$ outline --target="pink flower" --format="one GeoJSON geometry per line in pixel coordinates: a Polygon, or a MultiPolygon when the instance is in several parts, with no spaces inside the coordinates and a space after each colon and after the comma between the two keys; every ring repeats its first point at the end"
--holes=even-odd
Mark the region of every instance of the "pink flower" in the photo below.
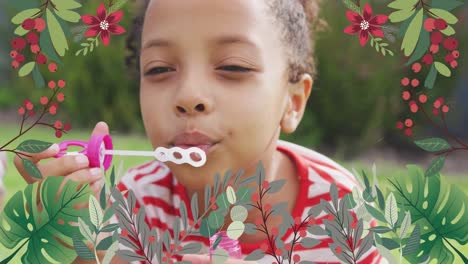
{"type": "Polygon", "coordinates": [[[346,11],[346,15],[348,19],[352,24],[344,29],[344,33],[353,34],[360,33],[359,37],[361,46],[364,46],[367,42],[369,38],[369,34],[375,37],[384,37],[384,33],[380,28],[381,25],[385,24],[389,17],[385,15],[377,15],[372,18],[372,8],[367,3],[364,8],[362,16],[358,13],[348,10],[346,11]]]}
{"type": "Polygon", "coordinates": [[[122,18],[123,14],[122,10],[117,11],[107,16],[106,11],[104,4],[101,3],[97,10],[97,16],[87,15],[83,15],[81,18],[84,23],[90,26],[86,33],[85,32],[85,37],[93,37],[99,34],[101,39],[102,43],[107,46],[110,40],[110,33],[118,35],[126,32],[124,28],[117,24],[122,18]]]}

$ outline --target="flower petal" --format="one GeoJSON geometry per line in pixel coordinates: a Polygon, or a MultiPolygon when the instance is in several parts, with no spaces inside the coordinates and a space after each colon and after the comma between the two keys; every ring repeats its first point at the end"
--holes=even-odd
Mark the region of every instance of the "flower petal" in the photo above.
{"type": "Polygon", "coordinates": [[[369,33],[375,37],[378,37],[383,38],[384,36],[384,35],[383,31],[379,28],[374,26],[370,26],[369,29],[369,33]]]}
{"type": "Polygon", "coordinates": [[[119,25],[115,24],[112,24],[111,26],[110,24],[108,29],[112,34],[116,34],[117,35],[125,33],[127,31],[124,28],[119,25]]]}
{"type": "Polygon", "coordinates": [[[376,15],[376,16],[372,18],[369,22],[370,24],[375,25],[382,25],[386,23],[388,19],[388,16],[384,15],[376,15]]]}
{"type": "Polygon", "coordinates": [[[351,25],[349,26],[344,29],[344,33],[349,34],[354,34],[358,33],[361,29],[359,25],[351,25]]]}
{"type": "Polygon", "coordinates": [[[109,46],[108,45],[110,41],[110,35],[108,31],[106,30],[102,30],[100,36],[102,42],[105,46],[109,46]]]}
{"type": "Polygon", "coordinates": [[[366,44],[369,38],[369,34],[367,30],[362,30],[359,37],[360,41],[360,45],[363,46],[366,44]]]}
{"type": "Polygon", "coordinates": [[[97,17],[98,17],[100,21],[102,21],[106,19],[106,11],[105,7],[103,3],[101,3],[98,8],[97,11],[97,17]]]}
{"type": "Polygon", "coordinates": [[[366,4],[363,11],[363,16],[364,20],[369,21],[371,19],[373,11],[369,4],[367,2],[366,4]]]}
{"type": "Polygon", "coordinates": [[[101,30],[102,29],[98,26],[95,26],[91,27],[86,31],[85,36],[86,37],[93,37],[97,35],[101,30]]]}
{"type": "Polygon", "coordinates": [[[356,24],[360,24],[361,23],[363,19],[360,14],[357,13],[349,10],[347,10],[346,13],[346,15],[349,21],[356,24]]]}
{"type": "Polygon", "coordinates": [[[110,24],[118,23],[122,18],[123,16],[123,11],[121,10],[115,12],[110,14],[106,19],[106,21],[110,24]]]}
{"type": "Polygon", "coordinates": [[[83,22],[84,23],[88,25],[98,25],[100,22],[98,18],[94,16],[90,15],[84,15],[82,16],[81,17],[81,18],[83,22]]]}

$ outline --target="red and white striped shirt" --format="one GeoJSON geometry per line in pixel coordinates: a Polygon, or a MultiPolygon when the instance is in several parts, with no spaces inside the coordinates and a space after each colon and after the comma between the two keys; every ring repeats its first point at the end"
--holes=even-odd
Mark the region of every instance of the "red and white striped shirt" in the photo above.
{"type": "MultiPolygon", "coordinates": [[[[176,216],[180,216],[179,207],[182,200],[187,206],[189,218],[193,220],[190,208],[190,201],[185,189],[172,174],[167,166],[157,161],[153,161],[129,170],[127,174],[122,178],[117,187],[122,193],[130,189],[135,193],[137,199],[136,206],[145,205],[146,221],[150,228],[156,228],[160,237],[166,229],[173,236],[172,227],[176,216]]],[[[314,151],[286,141],[279,140],[276,148],[291,158],[294,162],[298,175],[300,187],[295,206],[292,212],[293,219],[297,217],[306,218],[311,207],[320,203],[321,199],[331,202],[329,191],[331,185],[334,181],[338,188],[340,198],[351,191],[357,184],[352,174],[338,164],[327,157],[314,151]]],[[[334,255],[328,245],[334,241],[327,236],[317,236],[308,234],[308,236],[321,240],[320,244],[311,249],[301,248],[295,249],[294,254],[298,254],[302,260],[312,261],[316,263],[340,263],[339,259],[334,255]]],[[[361,259],[358,263],[368,264],[387,263],[379,254],[374,245],[361,259]]],[[[209,239],[199,236],[187,236],[182,245],[192,242],[200,242],[204,245],[201,254],[209,252],[209,239]]],[[[241,244],[242,252],[245,256],[259,248],[263,242],[241,244]]],[[[286,233],[282,239],[286,242],[292,241],[293,237],[291,228],[286,233]]],[[[273,257],[265,255],[258,263],[272,263],[273,257]]],[[[327,217],[327,214],[323,213],[316,218],[316,223],[323,227],[322,219],[327,217]]],[[[117,222],[115,217],[110,222],[117,222]]],[[[121,249],[129,249],[122,245],[121,249]]]]}

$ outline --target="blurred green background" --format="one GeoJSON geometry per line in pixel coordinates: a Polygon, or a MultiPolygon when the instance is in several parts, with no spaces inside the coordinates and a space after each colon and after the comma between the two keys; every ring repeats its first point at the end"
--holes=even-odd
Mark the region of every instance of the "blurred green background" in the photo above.
{"type": "MultiPolygon", "coordinates": [[[[412,116],[401,98],[400,79],[405,76],[416,77],[409,68],[403,66],[406,61],[400,54],[399,39],[390,45],[396,56],[383,57],[369,46],[362,48],[359,44],[358,37],[344,34],[343,30],[349,23],[345,15],[345,9],[339,1],[324,1],[322,16],[328,24],[328,28],[317,35],[318,78],[314,84],[312,95],[307,108],[307,112],[297,132],[291,135],[282,135],[282,138],[314,149],[335,159],[349,169],[353,168],[369,170],[376,163],[380,183],[405,168],[405,164],[416,163],[426,168],[433,157],[416,147],[412,140],[434,136],[447,138],[418,118],[415,138],[408,138],[395,128],[396,121],[412,116]]],[[[146,150],[152,149],[145,136],[138,105],[138,81],[125,65],[126,36],[111,36],[111,44],[107,47],[100,45],[91,55],[75,57],[73,53],[80,48],[80,43],[71,43],[68,55],[63,59],[64,67],[54,74],[45,74],[45,80],[61,78],[67,81],[65,104],[60,106],[58,120],[72,120],[73,131],[59,140],[54,137],[54,130],[42,127],[36,127],[9,147],[13,147],[26,139],[39,139],[52,142],[68,139],[87,139],[94,125],[103,119],[109,124],[116,148],[146,150]]],[[[36,88],[31,78],[18,78],[16,70],[11,69],[9,55],[14,29],[9,21],[16,12],[14,5],[8,5],[11,1],[1,1],[0,6],[0,85],[0,146],[18,134],[20,119],[16,111],[24,99],[29,98],[37,103],[41,95],[49,95],[48,88],[36,88]]],[[[452,133],[468,142],[468,66],[465,55],[468,51],[468,9],[466,4],[455,13],[462,21],[455,26],[459,43],[460,59],[451,79],[439,75],[433,90],[428,91],[429,102],[439,96],[446,96],[450,109],[447,122],[452,133]]],[[[442,172],[450,183],[455,183],[468,193],[468,151],[458,151],[449,156],[442,172]]],[[[17,191],[27,186],[14,168],[10,154],[9,169],[5,181],[8,199],[17,191]]],[[[80,10],[80,14],[94,14],[100,1],[81,1],[85,6],[80,10]]],[[[369,1],[372,5],[375,14],[389,12],[385,5],[390,1],[369,1]]],[[[132,15],[131,10],[126,8],[124,18],[120,24],[129,29],[132,15]]],[[[126,158],[123,166],[127,168],[143,162],[143,158],[126,158]]],[[[114,165],[119,165],[123,158],[115,157],[114,165]]],[[[426,76],[426,71],[417,76],[426,76]]]]}

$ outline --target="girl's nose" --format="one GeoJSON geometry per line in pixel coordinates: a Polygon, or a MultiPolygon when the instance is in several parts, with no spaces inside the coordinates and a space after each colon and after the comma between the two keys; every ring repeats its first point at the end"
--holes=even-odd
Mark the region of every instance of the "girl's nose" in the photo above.
{"type": "Polygon", "coordinates": [[[180,92],[175,100],[174,109],[177,115],[182,116],[189,116],[193,115],[206,114],[212,111],[213,105],[208,95],[202,94],[202,91],[190,91],[186,89],[180,92]]]}
{"type": "Polygon", "coordinates": [[[193,112],[199,112],[201,113],[205,111],[205,104],[201,103],[198,104],[193,107],[193,108],[190,106],[185,107],[181,105],[177,105],[176,107],[178,112],[182,114],[188,113],[192,111],[193,110],[193,112]]]}

